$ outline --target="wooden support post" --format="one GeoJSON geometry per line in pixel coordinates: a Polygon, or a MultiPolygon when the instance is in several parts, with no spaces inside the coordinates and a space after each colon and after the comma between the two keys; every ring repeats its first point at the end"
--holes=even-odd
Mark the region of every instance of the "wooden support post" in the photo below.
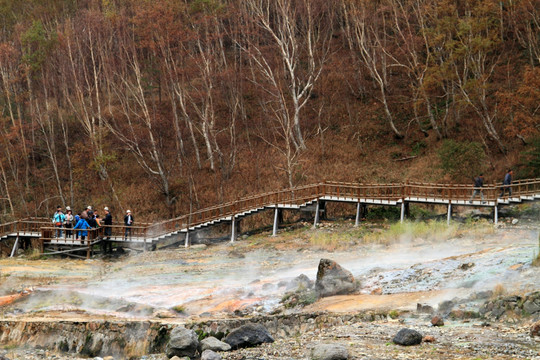
{"type": "Polygon", "coordinates": [[[190,243],[189,244],[190,239],[189,241],[189,234],[190,236],[189,228],[186,233],[185,240],[185,248],[188,248],[190,243]]]}
{"type": "Polygon", "coordinates": [[[231,243],[235,243],[234,242],[236,238],[236,220],[234,215],[232,215],[231,226],[231,243]]]}
{"type": "Polygon", "coordinates": [[[450,225],[452,209],[452,205],[449,201],[447,213],[447,225],[450,225]]]}
{"type": "Polygon", "coordinates": [[[91,245],[90,247],[91,242],[90,235],[90,231],[88,234],[87,240],[88,244],[87,247],[88,245],[87,252],[87,257],[85,258],[90,259],[91,255],[91,245]]]}
{"type": "Polygon", "coordinates": [[[19,241],[19,236],[17,236],[17,237],[11,252],[10,257],[14,257],[15,254],[17,250],[19,241]]]}
{"type": "Polygon", "coordinates": [[[275,208],[274,219],[272,236],[277,236],[277,232],[279,224],[279,210],[277,206],[277,204],[275,208]]]}
{"type": "Polygon", "coordinates": [[[355,225],[353,226],[357,227],[359,226],[360,218],[361,203],[359,201],[357,204],[356,212],[355,225]]]}
{"type": "Polygon", "coordinates": [[[494,224],[497,225],[498,223],[498,204],[496,201],[494,208],[494,224]]]}
{"type": "Polygon", "coordinates": [[[315,214],[314,223],[313,227],[316,228],[319,222],[319,217],[320,203],[318,199],[316,203],[316,207],[315,214]]]}
{"type": "Polygon", "coordinates": [[[405,202],[406,201],[402,200],[401,207],[400,222],[403,223],[405,215],[405,202]]]}

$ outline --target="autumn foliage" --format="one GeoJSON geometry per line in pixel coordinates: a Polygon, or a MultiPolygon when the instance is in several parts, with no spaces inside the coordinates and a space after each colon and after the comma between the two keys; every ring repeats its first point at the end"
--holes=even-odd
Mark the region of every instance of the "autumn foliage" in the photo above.
{"type": "Polygon", "coordinates": [[[149,219],[164,218],[250,194],[329,179],[352,181],[397,181],[409,179],[441,181],[468,180],[470,174],[446,174],[435,155],[446,139],[473,143],[488,159],[478,166],[495,180],[540,136],[540,0],[497,1],[493,0],[454,1],[420,0],[121,0],[2,0],[0,10],[0,220],[24,216],[49,214],[58,203],[75,207],[108,205],[118,213],[129,207],[149,219]]]}

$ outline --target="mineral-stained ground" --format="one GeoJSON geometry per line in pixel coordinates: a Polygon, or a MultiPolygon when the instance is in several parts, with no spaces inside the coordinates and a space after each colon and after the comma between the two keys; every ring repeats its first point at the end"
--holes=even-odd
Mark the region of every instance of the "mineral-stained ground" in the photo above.
{"type": "MultiPolygon", "coordinates": [[[[339,320],[300,328],[294,333],[275,333],[276,342],[247,349],[221,353],[222,359],[291,359],[308,358],[312,347],[321,342],[346,345],[351,359],[540,359],[540,338],[529,335],[532,324],[540,319],[540,307],[536,313],[536,294],[540,289],[540,268],[530,265],[538,252],[538,222],[522,221],[515,225],[508,222],[497,228],[487,224],[452,226],[445,230],[437,224],[434,231],[420,231],[413,226],[396,231],[384,225],[366,225],[353,229],[350,223],[328,223],[315,230],[304,227],[282,232],[276,239],[264,233],[242,238],[233,245],[222,242],[185,249],[181,247],[144,253],[129,251],[120,257],[77,260],[62,258],[31,260],[25,257],[0,260],[0,314],[2,321],[83,321],[101,319],[130,322],[148,319],[165,323],[176,323],[268,316],[284,316],[295,313],[334,314],[339,320]],[[293,286],[295,278],[302,274],[315,281],[318,263],[321,258],[332,259],[351,272],[361,285],[357,294],[335,296],[316,300],[309,296],[302,298],[303,290],[293,286]],[[415,329],[434,341],[405,348],[392,343],[393,336],[403,327],[415,329]],[[435,313],[444,317],[444,327],[432,327],[430,321],[435,313]],[[297,292],[299,302],[281,302],[297,292]],[[368,319],[352,315],[371,312],[378,314],[368,319]]],[[[76,359],[84,356],[4,342],[0,346],[0,355],[11,359],[76,359]]],[[[166,359],[164,354],[140,355],[140,359],[166,359]]]]}

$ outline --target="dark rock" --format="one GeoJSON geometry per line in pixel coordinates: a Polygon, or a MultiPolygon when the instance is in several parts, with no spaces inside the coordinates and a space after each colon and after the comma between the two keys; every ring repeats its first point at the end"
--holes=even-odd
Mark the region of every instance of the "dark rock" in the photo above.
{"type": "Polygon", "coordinates": [[[525,310],[525,312],[532,315],[538,312],[540,312],[540,300],[532,301],[534,300],[530,299],[523,303],[523,310],[525,310]]]}
{"type": "Polygon", "coordinates": [[[427,313],[430,314],[434,312],[434,310],[432,306],[423,304],[417,303],[417,312],[423,313],[427,313]]]}
{"type": "Polygon", "coordinates": [[[406,346],[417,345],[421,343],[423,338],[422,334],[415,330],[404,328],[397,333],[393,339],[393,342],[396,344],[406,346]]]}
{"type": "Polygon", "coordinates": [[[538,321],[531,326],[530,331],[530,336],[533,337],[540,337],[540,321],[538,321]]]}
{"type": "Polygon", "coordinates": [[[474,300],[479,300],[488,299],[492,297],[493,296],[493,292],[489,290],[485,291],[481,291],[474,294],[473,299],[474,300]]]}
{"type": "Polygon", "coordinates": [[[355,292],[357,289],[357,285],[354,278],[351,273],[343,268],[334,261],[327,259],[321,259],[318,268],[317,277],[315,285],[315,290],[318,298],[336,295],[349,294],[355,292]]]}
{"type": "Polygon", "coordinates": [[[245,255],[236,250],[234,250],[229,252],[229,257],[234,258],[245,258],[245,255]]]}
{"type": "Polygon", "coordinates": [[[187,329],[181,326],[178,326],[171,331],[169,343],[167,344],[166,351],[167,356],[170,358],[174,356],[182,357],[187,356],[193,358],[197,351],[199,343],[197,334],[193,330],[187,329]]]}
{"type": "Polygon", "coordinates": [[[199,349],[201,353],[205,351],[205,350],[220,351],[227,351],[231,350],[231,346],[230,345],[226,343],[221,341],[214,337],[207,337],[200,342],[200,349],[199,349]]]}
{"type": "Polygon", "coordinates": [[[211,350],[206,350],[202,352],[201,356],[201,360],[221,360],[221,356],[215,352],[211,350]]]}
{"type": "Polygon", "coordinates": [[[457,319],[461,320],[466,319],[477,318],[481,316],[476,312],[468,310],[464,310],[456,309],[457,310],[453,310],[449,313],[449,317],[453,319],[457,319]]]}
{"type": "Polygon", "coordinates": [[[250,323],[235,329],[224,338],[223,341],[230,345],[234,349],[249,347],[255,346],[264,343],[273,343],[274,340],[267,330],[263,325],[250,323]]]}
{"type": "Polygon", "coordinates": [[[475,266],[475,264],[473,263],[463,263],[458,266],[459,269],[463,270],[467,270],[475,266]]]}
{"type": "Polygon", "coordinates": [[[335,344],[318,344],[312,349],[311,356],[311,360],[346,360],[349,355],[347,349],[343,345],[335,344]]]}
{"type": "Polygon", "coordinates": [[[438,326],[436,327],[444,326],[444,321],[442,317],[438,316],[434,316],[431,320],[432,327],[433,326],[438,326]]]}
{"type": "Polygon", "coordinates": [[[451,300],[447,300],[440,303],[439,303],[438,307],[438,311],[443,314],[447,314],[452,310],[455,305],[455,302],[451,300]]]}
{"type": "Polygon", "coordinates": [[[304,274],[302,274],[290,281],[287,285],[286,290],[311,289],[315,283],[304,274]]]}
{"type": "Polygon", "coordinates": [[[521,296],[517,295],[511,295],[513,296],[508,296],[502,299],[504,302],[511,303],[517,303],[522,300],[521,296]]]}

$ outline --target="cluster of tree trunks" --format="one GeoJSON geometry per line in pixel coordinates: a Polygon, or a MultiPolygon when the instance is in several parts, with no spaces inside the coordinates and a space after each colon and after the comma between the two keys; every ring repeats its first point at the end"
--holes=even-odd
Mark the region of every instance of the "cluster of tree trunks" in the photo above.
{"type": "Polygon", "coordinates": [[[291,188],[303,179],[301,162],[311,139],[317,139],[324,149],[324,133],[357,111],[356,122],[382,122],[390,135],[402,140],[416,130],[440,139],[451,137],[456,129],[464,126],[487,147],[505,153],[510,142],[539,134],[540,42],[540,2],[536,0],[497,1],[493,0],[454,1],[422,0],[159,0],[151,1],[87,0],[71,2],[60,0],[7,0],[0,3],[0,110],[0,219],[49,212],[57,204],[76,204],[80,193],[95,187],[87,182],[99,182],[105,200],[122,210],[127,206],[119,188],[136,180],[124,177],[118,163],[129,160],[139,168],[138,176],[150,179],[171,215],[180,210],[179,199],[192,210],[201,206],[197,190],[197,179],[208,174],[215,178],[216,201],[231,200],[223,183],[239,170],[238,163],[249,163],[250,153],[265,147],[274,157],[269,163],[291,188]]]}

